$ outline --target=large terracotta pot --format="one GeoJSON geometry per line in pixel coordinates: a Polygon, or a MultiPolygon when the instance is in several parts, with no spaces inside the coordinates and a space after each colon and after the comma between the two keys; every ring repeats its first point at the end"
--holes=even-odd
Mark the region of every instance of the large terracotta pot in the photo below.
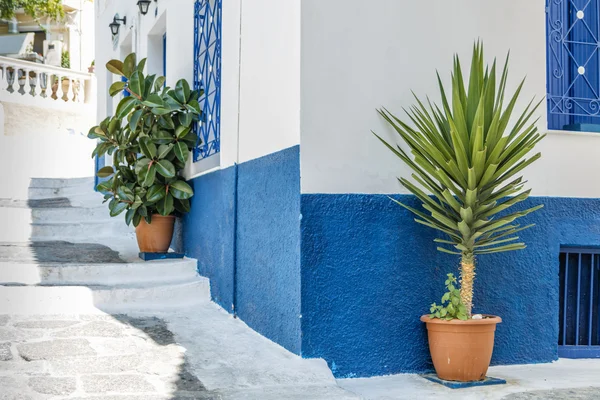
{"type": "Polygon", "coordinates": [[[168,252],[172,238],[174,229],[175,216],[162,216],[158,214],[153,214],[149,225],[143,218],[135,230],[139,248],[141,252],[160,253],[168,252]]]}
{"type": "Polygon", "coordinates": [[[450,320],[432,319],[427,314],[420,318],[427,326],[429,345],[432,360],[437,374],[440,379],[464,382],[477,381],[485,379],[492,355],[493,350],[496,325],[502,322],[500,317],[486,315],[482,320],[450,320]]]}

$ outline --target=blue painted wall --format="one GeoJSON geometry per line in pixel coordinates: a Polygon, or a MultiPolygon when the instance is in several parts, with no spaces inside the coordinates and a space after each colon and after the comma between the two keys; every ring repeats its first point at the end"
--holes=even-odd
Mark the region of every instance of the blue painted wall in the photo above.
{"type": "Polygon", "coordinates": [[[291,351],[299,354],[301,342],[300,323],[300,178],[299,145],[270,155],[238,165],[238,181],[236,189],[235,166],[192,179],[195,194],[192,200],[192,211],[184,217],[182,232],[183,249],[188,256],[198,259],[198,273],[211,279],[211,291],[213,299],[231,313],[235,291],[237,304],[236,308],[238,316],[252,328],[291,351]],[[234,201],[237,190],[237,229],[235,222],[234,201]],[[234,262],[234,250],[238,251],[234,262]]]}
{"type": "MultiPolygon", "coordinates": [[[[337,377],[367,376],[405,372],[421,372],[431,369],[428,353],[425,328],[417,317],[427,312],[430,304],[441,297],[445,273],[458,271],[458,258],[435,251],[434,232],[415,223],[412,216],[383,195],[336,195],[302,194],[302,354],[306,357],[324,357],[337,377]]],[[[536,227],[522,233],[521,237],[529,246],[526,250],[479,257],[475,291],[475,311],[500,315],[505,322],[498,326],[493,364],[549,362],[557,358],[558,320],[558,259],[560,245],[595,246],[600,245],[600,199],[531,198],[522,207],[543,203],[546,208],[523,219],[522,223],[537,223],[536,227]]],[[[412,196],[399,196],[404,201],[417,205],[412,196]]]]}
{"type": "Polygon", "coordinates": [[[297,146],[239,165],[238,205],[238,281],[237,290],[238,314],[249,326],[293,352],[299,354],[301,345],[300,322],[300,172],[299,147],[297,146]]]}
{"type": "Polygon", "coordinates": [[[198,270],[201,275],[210,278],[212,299],[228,311],[232,312],[234,283],[233,275],[234,269],[234,194],[235,188],[234,167],[214,172],[194,179],[190,182],[194,190],[194,195],[191,199],[191,212],[185,215],[183,219],[182,230],[183,249],[186,255],[198,259],[198,270]]]}

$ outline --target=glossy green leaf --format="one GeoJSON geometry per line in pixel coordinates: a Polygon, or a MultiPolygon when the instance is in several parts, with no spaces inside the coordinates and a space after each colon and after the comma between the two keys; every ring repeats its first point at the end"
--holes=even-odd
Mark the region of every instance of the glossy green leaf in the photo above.
{"type": "Polygon", "coordinates": [[[186,163],[189,156],[189,152],[188,147],[187,145],[181,142],[177,142],[174,147],[175,154],[176,156],[181,162],[186,163]]]}
{"type": "Polygon", "coordinates": [[[179,180],[170,184],[170,192],[173,193],[173,196],[178,199],[188,199],[192,197],[194,193],[190,185],[185,182],[181,180],[179,180]]]}
{"type": "Polygon", "coordinates": [[[120,200],[125,201],[131,203],[133,203],[135,196],[132,190],[125,186],[120,186],[117,190],[117,195],[119,196],[120,200]]]}
{"type": "Polygon", "coordinates": [[[135,131],[137,130],[140,120],[144,111],[143,109],[139,109],[132,113],[129,122],[129,126],[130,130],[135,131]]]}
{"type": "Polygon", "coordinates": [[[169,161],[165,159],[162,159],[156,163],[156,169],[159,174],[166,178],[172,178],[174,177],[176,173],[174,165],[169,161]]]}
{"type": "Polygon", "coordinates": [[[139,142],[142,153],[149,159],[153,159],[156,157],[157,153],[157,148],[156,146],[149,137],[143,137],[145,138],[141,138],[139,142]]]}
{"type": "Polygon", "coordinates": [[[143,85],[144,81],[143,80],[143,76],[137,71],[136,71],[132,73],[128,83],[129,90],[136,94],[140,97],[143,95],[143,85]]]}
{"type": "Polygon", "coordinates": [[[118,60],[109,60],[111,61],[107,62],[106,67],[111,73],[122,76],[124,75],[124,66],[122,61],[118,60]]]}
{"type": "Polygon", "coordinates": [[[162,215],[165,216],[169,215],[174,212],[174,197],[169,194],[167,194],[155,204],[158,212],[162,215]]]}
{"type": "Polygon", "coordinates": [[[141,103],[145,105],[145,106],[150,107],[162,107],[164,103],[163,102],[160,96],[156,94],[150,94],[146,100],[141,103]]]}
{"type": "Polygon", "coordinates": [[[185,104],[190,94],[190,89],[189,85],[186,80],[182,79],[176,83],[175,90],[175,95],[178,102],[182,104],[185,104]]]}
{"type": "Polygon", "coordinates": [[[172,150],[174,146],[174,144],[163,144],[158,147],[157,158],[159,159],[163,159],[167,157],[172,150]]]}
{"type": "Polygon", "coordinates": [[[140,72],[141,73],[143,73],[146,65],[147,59],[148,58],[143,58],[138,64],[136,70],[140,72]]]}
{"type": "Polygon", "coordinates": [[[167,108],[157,107],[154,108],[152,108],[152,113],[160,116],[169,114],[173,111],[167,108]]]}
{"type": "Polygon", "coordinates": [[[158,201],[163,198],[166,194],[166,188],[164,185],[160,184],[154,184],[148,191],[146,196],[147,200],[147,202],[152,203],[154,203],[158,201]]]}
{"type": "Polygon", "coordinates": [[[123,91],[127,83],[119,81],[117,82],[115,82],[110,86],[109,90],[109,94],[112,98],[113,97],[123,91]]]}
{"type": "Polygon", "coordinates": [[[149,187],[153,185],[155,180],[156,174],[156,167],[155,165],[151,165],[146,169],[141,171],[141,175],[143,179],[142,182],[142,186],[145,187],[149,187]]]}
{"type": "Polygon", "coordinates": [[[110,176],[114,174],[114,170],[112,166],[106,166],[100,169],[99,169],[96,175],[101,178],[105,178],[110,176]]]}
{"type": "Polygon", "coordinates": [[[123,75],[129,79],[136,68],[136,54],[134,53],[130,53],[125,59],[123,63],[123,75]]]}
{"type": "Polygon", "coordinates": [[[136,103],[136,101],[134,97],[130,96],[128,97],[124,97],[119,103],[116,110],[115,114],[117,118],[123,118],[132,110],[136,103]]]}
{"type": "Polygon", "coordinates": [[[133,218],[136,212],[137,211],[133,209],[129,209],[126,214],[125,217],[126,223],[128,226],[131,225],[133,218]]]}
{"type": "Polygon", "coordinates": [[[128,208],[128,203],[118,202],[110,209],[110,216],[113,217],[114,217],[120,214],[128,208]]]}
{"type": "Polygon", "coordinates": [[[156,91],[160,90],[164,86],[166,78],[164,76],[160,76],[156,78],[154,86],[154,90],[156,91]]]}
{"type": "Polygon", "coordinates": [[[184,137],[190,132],[190,128],[189,128],[182,125],[178,126],[175,132],[176,137],[180,139],[184,137]]]}

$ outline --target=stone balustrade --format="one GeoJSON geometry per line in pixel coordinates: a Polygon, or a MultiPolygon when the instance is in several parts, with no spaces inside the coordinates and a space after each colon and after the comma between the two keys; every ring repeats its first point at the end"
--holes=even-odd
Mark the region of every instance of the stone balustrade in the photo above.
{"type": "Polygon", "coordinates": [[[71,107],[76,104],[87,105],[94,105],[96,101],[95,87],[95,78],[93,74],[80,72],[53,66],[14,59],[6,57],[0,57],[0,101],[17,102],[43,107],[45,106],[65,108],[71,107]]]}

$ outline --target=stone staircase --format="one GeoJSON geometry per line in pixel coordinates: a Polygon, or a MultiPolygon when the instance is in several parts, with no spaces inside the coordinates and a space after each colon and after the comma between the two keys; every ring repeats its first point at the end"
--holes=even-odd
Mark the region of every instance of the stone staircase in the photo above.
{"type": "Polygon", "coordinates": [[[110,218],[106,205],[102,205],[102,196],[93,190],[93,178],[75,179],[33,179],[30,185],[28,199],[0,199],[0,314],[54,314],[107,313],[171,309],[210,302],[209,280],[197,275],[195,259],[167,260],[144,262],[139,257],[133,228],[126,225],[122,216],[110,218]]]}

